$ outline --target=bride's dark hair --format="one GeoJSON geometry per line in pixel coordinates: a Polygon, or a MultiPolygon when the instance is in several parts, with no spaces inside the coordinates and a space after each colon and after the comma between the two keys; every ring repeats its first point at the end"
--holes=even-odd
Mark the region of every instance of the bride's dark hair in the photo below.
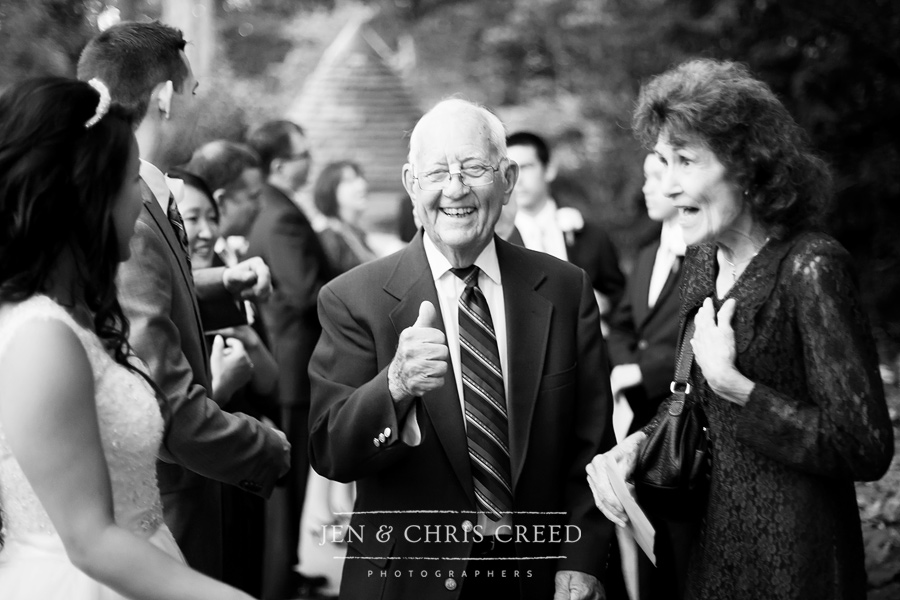
{"type": "Polygon", "coordinates": [[[119,246],[112,220],[112,208],[126,176],[126,167],[132,151],[133,130],[130,114],[113,105],[104,117],[90,128],[84,126],[98,108],[99,93],[87,83],[58,77],[29,79],[8,89],[0,98],[0,302],[16,302],[44,291],[48,276],[65,248],[73,249],[86,304],[95,316],[95,330],[118,361],[124,364],[127,353],[127,326],[116,296],[115,277],[119,260],[119,246]]]}
{"type": "Polygon", "coordinates": [[[118,363],[128,366],[128,325],[117,299],[115,277],[120,257],[118,240],[112,218],[112,208],[125,180],[127,164],[132,152],[133,132],[131,115],[115,105],[95,124],[87,129],[86,122],[94,116],[100,101],[100,93],[87,83],[58,77],[29,79],[9,88],[0,97],[0,302],[18,302],[46,290],[48,278],[65,248],[71,249],[86,303],[94,316],[94,329],[118,363]]]}

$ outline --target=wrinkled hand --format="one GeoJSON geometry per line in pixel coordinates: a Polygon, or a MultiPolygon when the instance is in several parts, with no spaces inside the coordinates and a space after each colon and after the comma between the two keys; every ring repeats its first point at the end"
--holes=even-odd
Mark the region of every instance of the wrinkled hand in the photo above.
{"type": "Polygon", "coordinates": [[[418,318],[414,324],[401,332],[397,351],[388,371],[388,381],[391,395],[395,402],[421,396],[425,393],[443,386],[448,369],[449,351],[444,333],[434,327],[437,320],[434,304],[424,300],[420,306],[418,318]]]}
{"type": "Polygon", "coordinates": [[[210,360],[210,365],[212,378],[213,396],[218,403],[229,400],[235,391],[250,381],[253,375],[253,364],[244,346],[238,338],[225,338],[218,334],[213,341],[210,360]]]}
{"type": "Polygon", "coordinates": [[[711,387],[716,388],[719,382],[725,381],[736,373],[735,361],[736,355],[734,332],[731,323],[735,310],[736,304],[734,299],[727,299],[716,316],[712,300],[707,298],[695,316],[695,334],[690,342],[694,352],[694,357],[711,387]]]}
{"type": "Polygon", "coordinates": [[[223,281],[226,288],[234,297],[242,299],[264,301],[270,294],[272,290],[271,275],[268,267],[261,257],[254,257],[243,261],[232,267],[225,269],[223,281]]]}
{"type": "Polygon", "coordinates": [[[636,463],[639,447],[647,435],[640,430],[627,437],[620,443],[606,453],[597,455],[586,467],[587,477],[596,505],[609,520],[621,527],[625,526],[628,518],[620,501],[613,490],[609,480],[608,469],[618,468],[626,479],[632,474],[636,463]]]}
{"type": "Polygon", "coordinates": [[[605,592],[602,586],[596,577],[579,571],[561,570],[556,573],[555,580],[555,593],[552,600],[606,600],[605,592]]]}

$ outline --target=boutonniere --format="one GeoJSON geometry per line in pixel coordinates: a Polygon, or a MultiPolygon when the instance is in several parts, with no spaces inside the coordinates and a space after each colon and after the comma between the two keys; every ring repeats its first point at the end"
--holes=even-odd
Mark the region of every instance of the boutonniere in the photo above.
{"type": "Polygon", "coordinates": [[[558,226],[564,235],[567,247],[574,245],[574,235],[583,229],[584,225],[584,220],[580,211],[575,208],[569,207],[562,207],[557,209],[556,214],[556,218],[558,226]]]}

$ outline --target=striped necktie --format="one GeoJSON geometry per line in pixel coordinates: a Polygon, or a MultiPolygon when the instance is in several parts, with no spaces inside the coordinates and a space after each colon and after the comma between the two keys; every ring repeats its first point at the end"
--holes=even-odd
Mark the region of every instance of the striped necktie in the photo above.
{"type": "Polygon", "coordinates": [[[172,194],[170,192],[167,212],[167,216],[169,221],[172,226],[178,240],[181,245],[187,259],[188,266],[190,267],[191,263],[189,244],[182,217],[172,194]]]}
{"type": "Polygon", "coordinates": [[[463,269],[452,269],[453,273],[467,284],[459,300],[460,357],[462,374],[468,447],[473,473],[475,494],[478,505],[492,521],[497,521],[512,508],[511,474],[509,453],[508,420],[504,387],[497,344],[488,304],[478,285],[479,268],[474,265],[463,269]]]}

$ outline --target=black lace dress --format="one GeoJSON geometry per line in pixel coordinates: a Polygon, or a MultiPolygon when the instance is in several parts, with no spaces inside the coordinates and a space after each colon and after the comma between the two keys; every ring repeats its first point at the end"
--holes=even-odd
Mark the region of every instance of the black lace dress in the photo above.
{"type": "Polygon", "coordinates": [[[692,318],[705,298],[713,297],[717,310],[729,296],[738,302],[734,321],[738,370],[756,384],[745,407],[716,397],[695,362],[691,378],[696,398],[704,404],[714,438],[715,449],[709,506],[690,556],[685,597],[693,599],[864,599],[866,592],[863,546],[853,481],[878,479],[887,469],[893,453],[893,432],[886,407],[875,348],[859,296],[849,254],[835,241],[825,235],[806,233],[787,240],[769,242],[753,260],[725,298],[716,298],[716,246],[706,244],[688,250],[682,294],[682,321],[692,318]]]}

